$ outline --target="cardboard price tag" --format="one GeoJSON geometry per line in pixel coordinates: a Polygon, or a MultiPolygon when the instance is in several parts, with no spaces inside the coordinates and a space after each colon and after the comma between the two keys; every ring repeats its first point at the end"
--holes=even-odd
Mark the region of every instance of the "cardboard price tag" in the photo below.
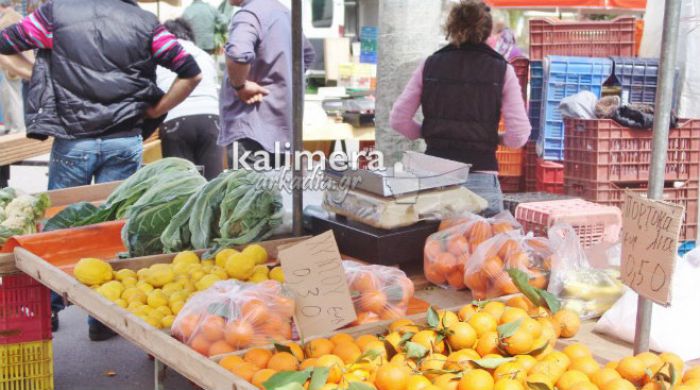
{"type": "Polygon", "coordinates": [[[285,276],[285,283],[294,294],[296,303],[295,316],[295,322],[302,336],[306,338],[331,332],[354,321],[357,317],[342,264],[342,260],[332,230],[325,233],[292,246],[286,247],[279,252],[280,263],[285,276]]]}
{"type": "Polygon", "coordinates": [[[642,296],[664,306],[669,306],[671,302],[671,283],[675,269],[676,261],[678,240],[684,213],[684,207],[666,202],[647,199],[627,190],[624,195],[624,203],[622,212],[623,222],[622,243],[621,278],[623,282],[642,296]]]}

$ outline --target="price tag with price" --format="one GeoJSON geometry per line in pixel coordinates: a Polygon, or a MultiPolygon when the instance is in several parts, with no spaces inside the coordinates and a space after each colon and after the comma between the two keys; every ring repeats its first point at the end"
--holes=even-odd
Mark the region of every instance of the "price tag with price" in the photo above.
{"type": "Polygon", "coordinates": [[[624,195],[624,203],[622,209],[623,224],[622,241],[621,278],[623,282],[642,296],[664,306],[669,306],[671,302],[671,283],[676,263],[677,245],[684,213],[684,207],[666,202],[647,199],[627,190],[624,195]]]}
{"type": "Polygon", "coordinates": [[[280,250],[279,257],[285,278],[285,284],[294,294],[296,306],[295,311],[295,322],[302,336],[306,338],[331,332],[352,322],[357,318],[344,270],[342,266],[342,260],[332,230],[297,244],[280,250]]]}

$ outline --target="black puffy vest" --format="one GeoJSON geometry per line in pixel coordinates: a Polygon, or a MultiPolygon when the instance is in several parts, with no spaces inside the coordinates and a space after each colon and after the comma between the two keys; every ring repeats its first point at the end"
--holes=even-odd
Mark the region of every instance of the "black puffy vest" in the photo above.
{"type": "Polygon", "coordinates": [[[464,45],[460,47],[449,45],[435,53],[426,60],[423,75],[423,87],[421,101],[424,118],[422,129],[422,135],[427,145],[426,154],[466,163],[472,164],[472,171],[498,171],[498,165],[495,153],[499,142],[498,128],[501,112],[502,93],[507,62],[503,57],[485,44],[479,45],[464,45]]]}
{"type": "Polygon", "coordinates": [[[28,92],[26,112],[27,132],[29,137],[43,139],[49,136],[66,139],[118,136],[129,136],[152,132],[159,124],[159,120],[144,120],[144,113],[147,107],[156,103],[164,93],[156,86],[156,64],[151,53],[152,33],[158,25],[158,19],[154,15],[139,8],[135,0],[55,0],[52,5],[53,17],[53,50],[39,50],[28,92]]]}

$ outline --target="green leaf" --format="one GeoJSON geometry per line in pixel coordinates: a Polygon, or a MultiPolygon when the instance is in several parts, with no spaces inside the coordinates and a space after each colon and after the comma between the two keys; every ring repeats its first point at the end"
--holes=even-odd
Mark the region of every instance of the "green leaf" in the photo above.
{"type": "Polygon", "coordinates": [[[286,352],[291,354],[294,355],[294,354],[290,347],[289,346],[277,343],[274,343],[273,345],[275,349],[276,352],[286,352]]]}
{"type": "Polygon", "coordinates": [[[546,340],[544,344],[538,347],[537,347],[528,353],[530,355],[537,355],[545,351],[546,349],[549,345],[549,340],[546,340]]]}
{"type": "Polygon", "coordinates": [[[318,390],[326,384],[327,379],[329,375],[330,369],[327,367],[317,367],[313,369],[309,386],[309,390],[318,390]]]}
{"type": "Polygon", "coordinates": [[[414,336],[414,333],[410,332],[408,332],[403,334],[399,342],[399,345],[403,345],[408,341],[414,336]]]}
{"type": "Polygon", "coordinates": [[[293,382],[294,383],[290,383],[274,388],[276,390],[304,390],[304,386],[303,385],[299,383],[293,382]]]}
{"type": "Polygon", "coordinates": [[[398,351],[396,349],[388,340],[384,339],[383,340],[383,341],[385,348],[387,352],[387,359],[390,359],[398,353],[398,351]]]}
{"type": "Polygon", "coordinates": [[[517,320],[504,324],[497,326],[497,332],[500,339],[504,339],[509,337],[513,335],[517,330],[524,320],[522,318],[517,320]]]}
{"type": "MultiPolygon", "coordinates": [[[[275,374],[266,381],[263,385],[266,390],[281,390],[284,386],[296,383],[301,386],[308,380],[311,374],[312,370],[311,369],[307,369],[302,371],[288,371],[280,372],[275,374]]],[[[284,390],[292,390],[286,388],[284,390]]]]}
{"type": "Polygon", "coordinates": [[[527,382],[527,385],[530,390],[552,390],[546,383],[534,382],[527,382]]]}
{"type": "Polygon", "coordinates": [[[348,388],[347,390],[374,390],[374,388],[366,384],[360,382],[354,381],[353,381],[349,383],[348,388]]]}
{"type": "Polygon", "coordinates": [[[406,351],[406,357],[410,359],[411,358],[418,358],[418,359],[422,358],[430,351],[418,343],[408,341],[410,342],[405,343],[404,347],[406,351]]]}
{"type": "Polygon", "coordinates": [[[668,363],[669,367],[669,371],[670,383],[671,386],[675,386],[677,382],[677,375],[680,373],[677,373],[674,365],[670,363],[668,363]]]}
{"type": "Polygon", "coordinates": [[[367,362],[371,362],[377,359],[380,355],[381,354],[377,351],[373,350],[370,349],[358,357],[355,363],[367,362]]]}
{"type": "Polygon", "coordinates": [[[428,310],[427,315],[426,321],[429,326],[433,328],[437,328],[440,323],[439,316],[436,311],[431,305],[428,310]]]}
{"type": "Polygon", "coordinates": [[[534,287],[529,284],[529,278],[528,274],[523,271],[513,268],[511,268],[506,270],[513,282],[520,292],[528,298],[534,305],[542,307],[546,304],[543,299],[534,287]]]}
{"type": "Polygon", "coordinates": [[[486,359],[473,360],[472,362],[478,366],[485,369],[496,369],[501,365],[505,363],[510,362],[516,360],[513,358],[488,358],[486,359]]]}
{"type": "Polygon", "coordinates": [[[547,291],[540,289],[536,289],[537,293],[541,296],[552,314],[556,314],[561,308],[561,303],[559,299],[553,294],[547,291]]]}
{"type": "Polygon", "coordinates": [[[87,202],[80,202],[69,205],[65,208],[48,220],[44,226],[43,231],[50,231],[72,227],[83,226],[82,221],[91,216],[98,211],[98,208],[92,204],[87,202]]]}

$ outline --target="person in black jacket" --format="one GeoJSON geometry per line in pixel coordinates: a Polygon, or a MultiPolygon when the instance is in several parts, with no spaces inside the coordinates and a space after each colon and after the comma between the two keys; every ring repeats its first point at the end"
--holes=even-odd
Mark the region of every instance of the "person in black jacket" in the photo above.
{"type": "MultiPolygon", "coordinates": [[[[155,15],[141,9],[135,0],[59,0],[45,3],[29,16],[0,32],[0,54],[11,54],[34,49],[38,51],[28,92],[25,116],[28,137],[38,139],[54,138],[49,167],[49,190],[125,179],[138,169],[142,160],[142,139],[156,130],[168,111],[184,100],[201,80],[200,70],[197,64],[170,33],[159,23],[155,15]],[[166,94],[156,86],[156,65],[167,67],[178,75],[166,94]]],[[[90,339],[95,340],[107,339],[114,334],[96,321],[90,321],[90,339]]],[[[59,296],[52,296],[53,326],[58,327],[57,312],[64,307],[59,296]]]]}

